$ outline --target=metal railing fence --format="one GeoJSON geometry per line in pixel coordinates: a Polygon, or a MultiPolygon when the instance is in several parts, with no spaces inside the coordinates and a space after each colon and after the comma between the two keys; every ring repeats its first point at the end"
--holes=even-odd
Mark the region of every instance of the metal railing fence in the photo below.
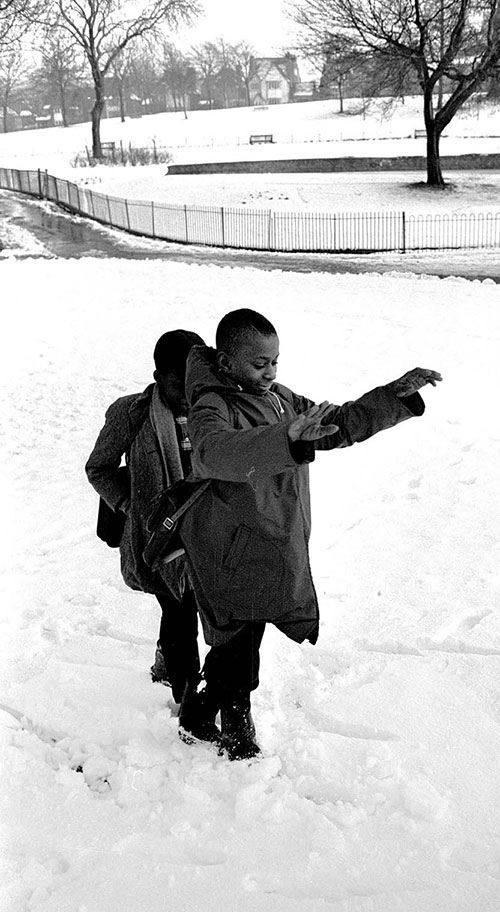
{"type": "Polygon", "coordinates": [[[280,252],[377,252],[500,247],[500,213],[482,212],[422,215],[408,215],[404,212],[290,212],[281,210],[202,206],[171,205],[111,197],[41,171],[28,171],[0,168],[0,188],[19,192],[51,201],[73,213],[91,218],[109,226],[150,238],[181,243],[280,252]]]}

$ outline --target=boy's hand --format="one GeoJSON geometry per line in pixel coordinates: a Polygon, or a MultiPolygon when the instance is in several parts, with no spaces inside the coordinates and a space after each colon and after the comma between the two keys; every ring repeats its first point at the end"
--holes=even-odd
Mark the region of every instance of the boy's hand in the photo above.
{"type": "Polygon", "coordinates": [[[406,373],[398,379],[386,385],[397,397],[406,397],[416,392],[429,383],[433,386],[442,380],[442,376],[437,372],[429,369],[415,368],[406,373]]]}
{"type": "Polygon", "coordinates": [[[327,401],[318,405],[315,405],[304,412],[293,421],[288,430],[288,436],[291,442],[298,440],[305,440],[312,441],[338,432],[338,425],[332,423],[333,414],[336,407],[327,401]]]}

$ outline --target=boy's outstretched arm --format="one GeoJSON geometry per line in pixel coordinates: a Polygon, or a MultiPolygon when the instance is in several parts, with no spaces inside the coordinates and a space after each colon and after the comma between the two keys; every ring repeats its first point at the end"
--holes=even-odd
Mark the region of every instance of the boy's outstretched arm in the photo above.
{"type": "Polygon", "coordinates": [[[318,449],[327,449],[346,446],[366,439],[374,434],[414,415],[423,413],[424,405],[418,391],[428,384],[434,385],[443,379],[438,372],[428,369],[414,368],[396,380],[376,389],[353,401],[340,406],[326,402],[306,408],[288,428],[289,441],[309,441],[318,449]]]}

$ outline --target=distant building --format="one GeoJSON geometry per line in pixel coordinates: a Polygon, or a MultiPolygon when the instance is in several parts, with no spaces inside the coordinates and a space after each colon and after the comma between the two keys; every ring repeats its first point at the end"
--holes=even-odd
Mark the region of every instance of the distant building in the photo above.
{"type": "Polygon", "coordinates": [[[249,90],[250,104],[254,106],[281,104],[293,101],[296,87],[301,82],[296,57],[290,54],[281,57],[271,58],[272,57],[252,58],[252,70],[253,74],[249,81],[249,90]]]}
{"type": "Polygon", "coordinates": [[[35,125],[35,116],[33,112],[29,109],[24,109],[20,111],[20,117],[22,125],[22,129],[32,129],[35,125]]]}

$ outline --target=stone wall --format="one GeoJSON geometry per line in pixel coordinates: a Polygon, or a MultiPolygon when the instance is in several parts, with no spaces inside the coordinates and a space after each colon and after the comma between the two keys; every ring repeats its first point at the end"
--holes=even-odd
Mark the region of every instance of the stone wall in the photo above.
{"type": "MultiPolygon", "coordinates": [[[[426,171],[426,156],[396,156],[394,157],[354,157],[251,161],[187,164],[173,164],[169,166],[167,174],[285,173],[316,172],[395,171],[426,171]]],[[[485,154],[445,155],[441,156],[441,165],[443,170],[500,170],[500,153],[498,154],[485,154]]]]}

